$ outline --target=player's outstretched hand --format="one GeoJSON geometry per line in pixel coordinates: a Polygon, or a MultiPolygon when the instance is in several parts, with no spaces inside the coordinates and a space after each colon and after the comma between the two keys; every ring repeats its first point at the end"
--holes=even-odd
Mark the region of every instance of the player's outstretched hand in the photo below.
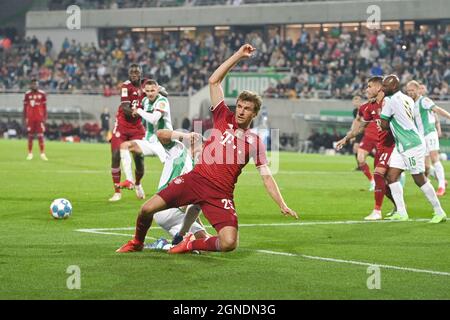
{"type": "Polygon", "coordinates": [[[347,142],[347,140],[344,136],[344,138],[340,140],[336,143],[336,150],[338,150],[338,151],[342,149],[347,142]]]}
{"type": "Polygon", "coordinates": [[[195,132],[191,132],[189,135],[191,145],[192,145],[202,140],[202,135],[199,135],[201,134],[195,132]]]}
{"type": "Polygon", "coordinates": [[[281,213],[285,215],[286,216],[291,216],[295,218],[295,219],[299,219],[299,218],[296,212],[291,209],[285,205],[281,207],[281,213]]]}
{"type": "Polygon", "coordinates": [[[241,57],[242,58],[249,58],[253,55],[252,54],[256,49],[249,44],[245,44],[239,49],[238,53],[241,57]]]}

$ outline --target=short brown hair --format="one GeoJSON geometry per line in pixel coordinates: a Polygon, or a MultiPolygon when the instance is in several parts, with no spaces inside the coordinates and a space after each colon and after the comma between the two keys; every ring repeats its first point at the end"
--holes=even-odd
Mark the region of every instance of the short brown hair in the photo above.
{"type": "Polygon", "coordinates": [[[254,111],[257,115],[262,105],[262,98],[256,93],[246,90],[245,90],[241,92],[237,98],[237,101],[241,100],[242,101],[248,101],[253,103],[254,105],[254,111]]]}
{"type": "Polygon", "coordinates": [[[373,83],[377,83],[381,85],[383,81],[383,78],[379,76],[373,76],[368,79],[368,83],[375,82],[373,83]]]}
{"type": "Polygon", "coordinates": [[[159,85],[157,81],[153,79],[150,79],[146,81],[144,86],[149,85],[155,85],[159,87],[159,85]]]}

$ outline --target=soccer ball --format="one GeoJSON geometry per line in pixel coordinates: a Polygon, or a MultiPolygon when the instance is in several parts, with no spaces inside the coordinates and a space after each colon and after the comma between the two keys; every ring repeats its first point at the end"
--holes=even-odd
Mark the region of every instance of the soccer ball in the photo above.
{"type": "Polygon", "coordinates": [[[54,200],[50,206],[50,214],[56,219],[64,219],[69,218],[72,213],[72,207],[71,203],[67,199],[59,198],[54,200]]]}

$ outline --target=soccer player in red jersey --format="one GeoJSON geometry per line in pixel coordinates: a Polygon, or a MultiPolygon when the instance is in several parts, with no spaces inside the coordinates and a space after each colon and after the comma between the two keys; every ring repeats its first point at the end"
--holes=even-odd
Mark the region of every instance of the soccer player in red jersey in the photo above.
{"type": "MultiPolygon", "coordinates": [[[[119,201],[121,198],[120,182],[121,176],[120,161],[131,161],[131,155],[129,151],[120,149],[120,145],[126,141],[139,140],[143,138],[145,134],[145,130],[140,117],[133,115],[133,108],[141,108],[141,102],[145,94],[143,89],[147,79],[141,79],[141,70],[140,66],[136,64],[131,64],[128,71],[129,79],[122,84],[121,91],[121,104],[117,112],[114,128],[112,133],[111,144],[112,159],[111,172],[115,190],[114,194],[108,201],[119,201]]],[[[139,155],[134,156],[136,185],[140,185],[140,182],[144,174],[144,159],[139,155]]]]}
{"type": "Polygon", "coordinates": [[[205,217],[217,231],[218,235],[204,239],[190,240],[189,236],[168,252],[173,253],[181,253],[195,250],[212,251],[232,251],[238,246],[238,220],[234,206],[233,193],[237,179],[244,167],[252,156],[260,173],[267,191],[280,208],[282,214],[298,218],[297,214],[287,206],[268,167],[264,145],[258,136],[250,132],[249,128],[252,121],[258,114],[262,101],[258,95],[248,91],[244,91],[238,96],[235,114],[224,104],[224,96],[221,83],[226,75],[238,62],[251,56],[255,49],[247,43],[222,64],[212,75],[209,80],[210,93],[214,126],[210,137],[203,148],[199,162],[192,171],[173,180],[166,188],[155,195],[143,205],[137,219],[134,238],[117,250],[117,252],[127,252],[142,251],[146,234],[152,223],[153,215],[157,212],[168,208],[179,207],[189,204],[199,204],[205,217]]]}
{"type": "Polygon", "coordinates": [[[34,135],[36,134],[38,138],[41,160],[48,161],[45,152],[44,136],[45,128],[45,122],[47,119],[46,93],[43,91],[38,89],[38,80],[33,78],[30,85],[30,90],[25,93],[24,100],[23,120],[27,130],[28,136],[28,153],[27,160],[31,160],[33,157],[32,151],[34,135]]]}
{"type": "Polygon", "coordinates": [[[351,139],[359,133],[367,129],[371,125],[377,126],[377,138],[374,175],[375,185],[374,195],[375,199],[375,205],[371,214],[364,219],[366,220],[382,220],[381,209],[385,194],[391,199],[395,207],[395,203],[392,198],[389,188],[386,184],[385,176],[388,168],[388,164],[390,157],[395,145],[394,139],[390,130],[384,131],[378,130],[377,123],[380,119],[380,116],[384,94],[382,90],[382,77],[375,77],[368,79],[367,95],[370,100],[360,108],[361,112],[362,123],[349,132],[344,138],[337,143],[337,148],[340,149],[351,139]]]}
{"type": "MultiPolygon", "coordinates": [[[[357,151],[357,159],[359,168],[368,179],[370,182],[369,191],[373,191],[375,187],[374,177],[371,172],[366,160],[368,156],[375,148],[378,141],[378,131],[375,121],[368,124],[363,133],[363,137],[359,143],[357,151]]],[[[363,117],[363,114],[369,106],[370,102],[359,106],[357,114],[352,124],[351,130],[358,128],[363,117]]],[[[370,100],[377,96],[375,92],[375,96],[369,95],[374,93],[368,93],[368,97],[370,100]]]]}

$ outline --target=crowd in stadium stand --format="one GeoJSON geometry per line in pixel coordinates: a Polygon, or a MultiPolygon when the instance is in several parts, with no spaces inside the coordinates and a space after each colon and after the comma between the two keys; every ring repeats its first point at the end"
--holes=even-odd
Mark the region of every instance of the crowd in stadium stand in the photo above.
{"type": "Polygon", "coordinates": [[[210,75],[220,62],[230,55],[244,42],[249,42],[258,49],[253,58],[239,65],[240,71],[276,70],[287,71],[289,75],[276,86],[269,88],[263,95],[278,98],[350,98],[355,94],[361,94],[368,76],[393,73],[398,74],[403,84],[413,78],[426,84],[431,97],[435,99],[449,99],[448,86],[450,82],[449,33],[435,31],[431,28],[426,31],[375,31],[369,34],[341,32],[337,30],[329,34],[301,32],[298,39],[283,39],[278,35],[269,38],[257,32],[246,33],[232,32],[223,37],[213,37],[210,33],[194,39],[179,38],[181,34],[174,32],[164,33],[161,39],[154,38],[150,32],[146,37],[143,33],[120,33],[100,40],[99,46],[92,44],[81,44],[67,38],[61,48],[55,48],[50,38],[42,44],[35,38],[17,39],[7,48],[0,48],[0,90],[26,90],[30,76],[37,76],[42,89],[51,92],[60,91],[94,93],[102,92],[106,95],[116,95],[122,80],[127,79],[127,68],[131,62],[139,62],[143,67],[144,75],[155,78],[173,93],[193,93],[205,86],[210,75]]]}

